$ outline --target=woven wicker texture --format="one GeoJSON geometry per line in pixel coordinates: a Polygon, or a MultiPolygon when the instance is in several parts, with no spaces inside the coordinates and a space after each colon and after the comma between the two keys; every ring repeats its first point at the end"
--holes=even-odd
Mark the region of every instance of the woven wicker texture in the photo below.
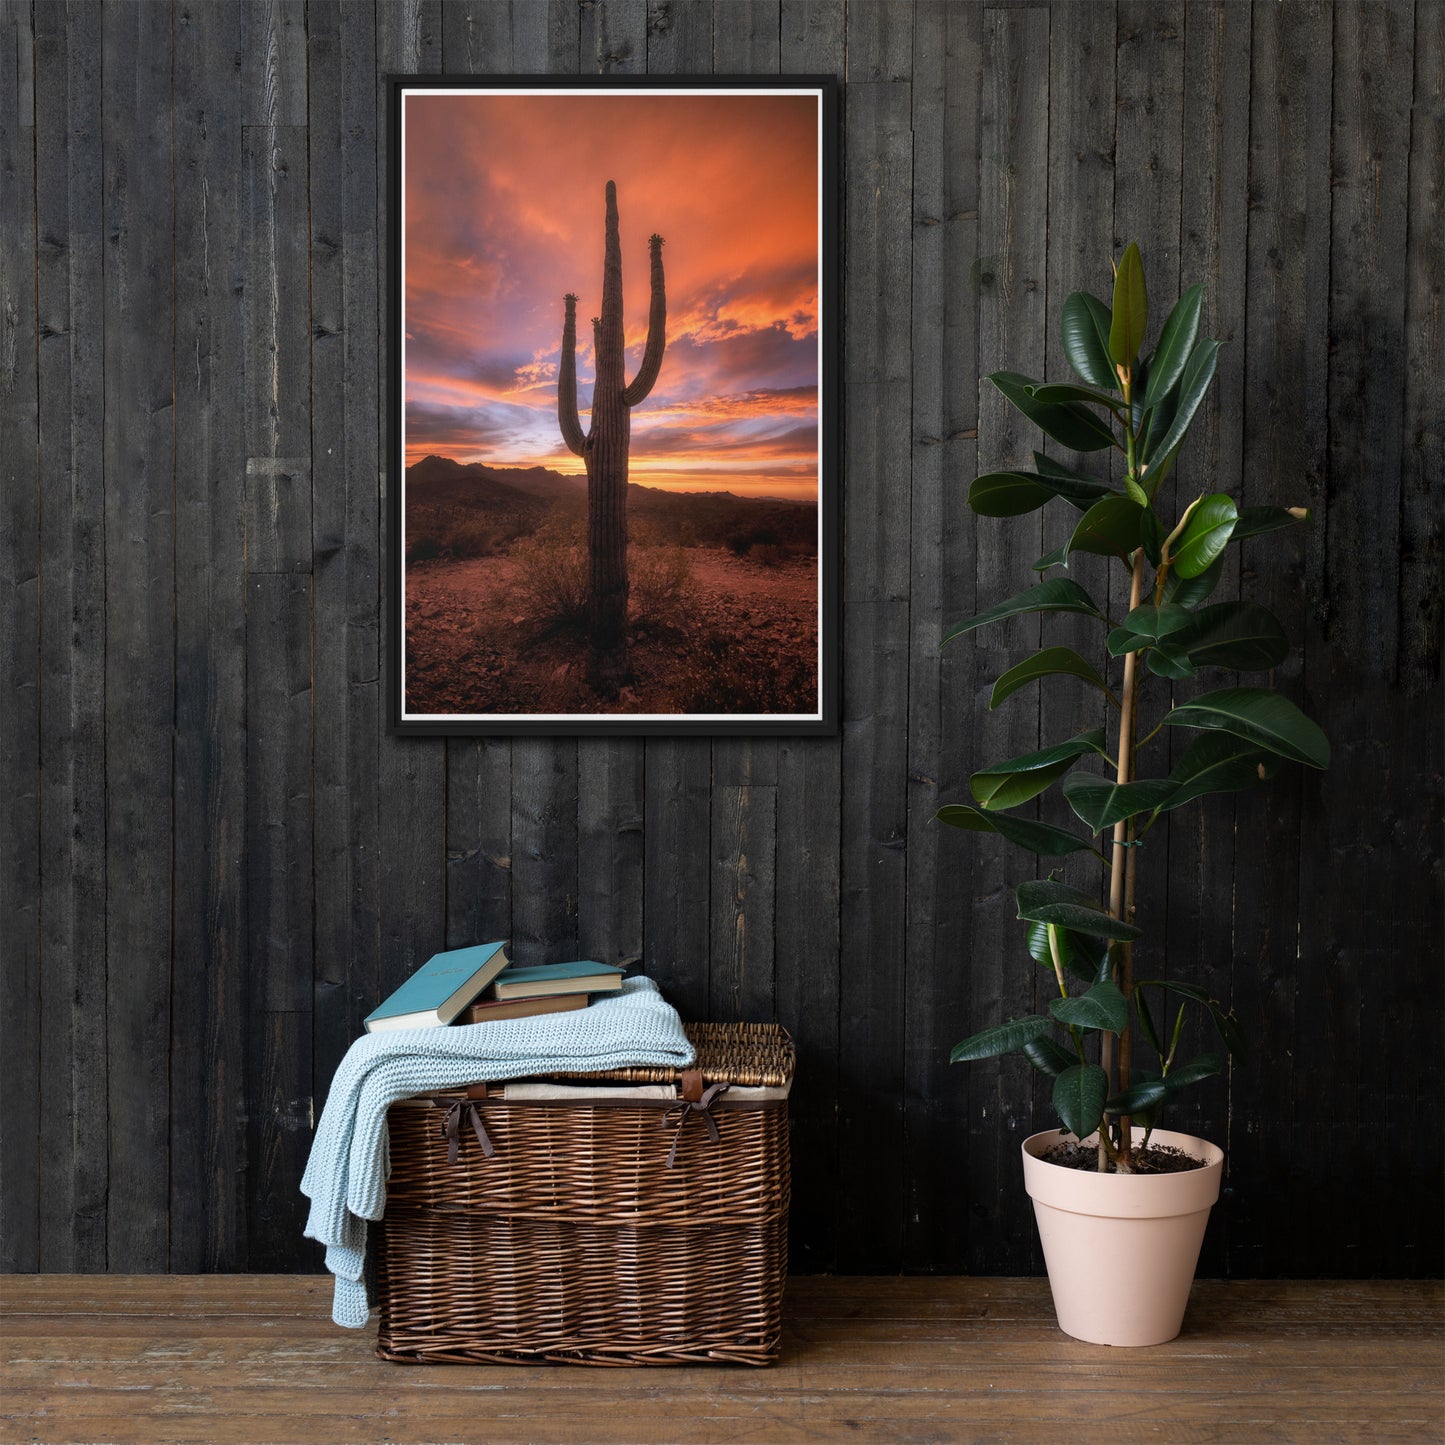
{"type": "MultiPolygon", "coordinates": [[[[705,1083],[723,1081],[743,1086],[782,1087],[791,1081],[795,1064],[795,1049],[791,1037],[777,1025],[746,1023],[688,1023],[683,1026],[698,1055],[694,1067],[702,1072],[705,1083]]],[[[678,1081],[681,1071],[672,1068],[651,1066],[589,1074],[584,1077],[640,1083],[669,1083],[678,1081]]]]}
{"type": "MultiPolygon", "coordinates": [[[[453,1164],[446,1135],[449,1096],[430,1107],[396,1107],[389,1114],[392,1172],[377,1252],[378,1354],[397,1362],[492,1362],[532,1360],[601,1364],[771,1363],[777,1356],[786,1255],[789,1167],[786,1101],[728,1107],[724,1093],[711,1108],[716,1140],[699,1112],[665,1104],[478,1100],[472,1106],[495,1152],[488,1158],[467,1115],[453,1164]],[[666,1162],[676,1142],[675,1168],[666,1162]]],[[[780,1084],[791,1078],[792,1044],[781,1030],[747,1026],[687,1026],[707,1067],[733,1070],[727,1081],[780,1084]]]]}

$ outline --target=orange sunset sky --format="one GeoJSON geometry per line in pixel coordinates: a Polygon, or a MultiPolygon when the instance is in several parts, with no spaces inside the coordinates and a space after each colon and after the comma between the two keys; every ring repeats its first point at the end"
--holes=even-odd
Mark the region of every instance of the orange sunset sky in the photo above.
{"type": "Polygon", "coordinates": [[[815,96],[554,94],[527,96],[411,92],[404,99],[404,211],[405,449],[408,464],[430,453],[497,466],[544,466],[577,475],[582,462],[564,448],[555,418],[564,293],[578,293],[578,405],[589,406],[594,369],[589,318],[601,311],[606,180],[618,186],[629,377],[637,370],[645,340],[649,302],[647,240],[654,231],[666,237],[667,350],[654,392],[632,415],[631,480],[647,485],[777,496],[817,496],[819,270],[818,239],[818,104],[815,96]]]}

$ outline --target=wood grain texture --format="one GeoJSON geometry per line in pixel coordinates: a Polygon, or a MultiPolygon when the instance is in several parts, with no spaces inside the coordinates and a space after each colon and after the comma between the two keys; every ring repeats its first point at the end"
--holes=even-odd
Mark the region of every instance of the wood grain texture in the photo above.
{"type": "Polygon", "coordinates": [[[1207,1442],[1308,1439],[1357,1442],[1434,1440],[1445,1403],[1438,1370],[1438,1334],[1444,1302],[1439,1284],[1203,1283],[1196,1286],[1181,1337],[1150,1352],[1150,1370],[1123,1375],[1106,1367],[1106,1352],[1059,1334],[1042,1279],[794,1279],[785,1295],[783,1357],[772,1369],[592,1370],[496,1366],[401,1370],[374,1359],[374,1329],[341,1332],[328,1320],[329,1280],[256,1276],[82,1279],[42,1276],[9,1288],[0,1336],[8,1386],[0,1420],[5,1440],[47,1442],[99,1437],[118,1442],[315,1442],[320,1445],[373,1441],[381,1417],[397,1443],[475,1438],[481,1410],[488,1440],[608,1445],[612,1442],[922,1442],[983,1439],[1021,1445],[1156,1440],[1207,1442]]]}
{"type": "Polygon", "coordinates": [[[881,59],[912,21],[900,6],[850,8],[847,19],[844,247],[849,284],[844,341],[845,467],[849,481],[843,497],[844,604],[849,620],[844,630],[840,893],[838,1145],[841,1161],[867,1158],[870,1166],[856,1177],[853,1207],[838,1210],[838,1268],[846,1272],[895,1270],[900,1267],[903,1227],[905,980],[906,971],[908,616],[911,429],[911,313],[905,302],[912,285],[911,179],[913,167],[911,84],[877,76],[892,73],[881,59]]]}
{"type": "Polygon", "coordinates": [[[312,680],[314,756],[313,835],[315,968],[313,1001],[314,1095],[320,1109],[336,1066],[380,996],[378,737],[382,719],[380,618],[381,466],[376,418],[379,410],[382,226],[377,207],[376,35],[371,27],[350,26],[341,3],[313,4],[308,11],[309,154],[313,409],[313,602],[316,636],[312,680]]]}
{"type": "MultiPolygon", "coordinates": [[[[171,1110],[170,1239],[172,1267],[185,1271],[220,1268],[246,1251],[246,1134],[237,1124],[247,1115],[247,1043],[252,961],[248,881],[247,783],[249,770],[233,766],[247,751],[247,647],[245,400],[233,381],[246,370],[246,309],[232,278],[244,272],[243,85],[232,61],[242,43],[241,15],[233,9],[195,5],[183,10],[174,31],[173,85],[176,153],[185,159],[174,172],[176,249],[202,264],[177,268],[175,285],[176,523],[175,535],[176,695],[174,784],[175,852],[189,863],[175,870],[175,957],[188,962],[172,970],[171,1096],[186,1103],[171,1110]]],[[[293,898],[293,931],[311,934],[310,897],[293,898]]],[[[306,837],[310,811],[294,819],[306,837]]]]}
{"type": "MultiPolygon", "coordinates": [[[[975,1026],[1043,1002],[1020,952],[1011,889],[1034,865],[1014,849],[932,823],[977,767],[1102,720],[1102,705],[1062,684],[986,708],[993,678],[1041,640],[1095,646],[1092,630],[1063,618],[996,626],[937,650],[941,629],[1021,587],[1063,523],[979,520],[963,502],[972,475],[1040,444],[981,377],[1004,366],[1061,379],[1058,314],[1070,290],[1106,288],[1108,255],[1142,241],[1157,320],[1181,285],[1205,282],[1205,330],[1227,344],[1172,497],[1227,489],[1250,505],[1311,505],[1315,523],[1232,548],[1220,597],[1247,586],[1303,644],[1273,681],[1327,723],[1337,760],[1324,779],[1286,768],[1268,789],[1182,811],[1143,876],[1154,957],[1231,999],[1255,1045],[1252,1063],[1200,1091],[1176,1117],[1228,1144],[1230,1179],[1204,1254],[1206,1273],[1439,1274],[1441,1020],[1426,1006],[1441,911],[1442,260],[1445,124],[1441,7],[1425,3],[1006,3],[809,0],[178,0],[177,4],[0,5],[0,687],[0,963],[12,1024],[0,1134],[0,1269],[311,1268],[295,1190],[311,1121],[365,1012],[434,948],[508,936],[519,960],[637,957],[687,1015],[775,1017],[796,1036],[794,1265],[801,1270],[1024,1271],[1039,1264],[1017,1170],[1017,1138],[1050,1120],[1047,1092],[1022,1062],[949,1068],[946,1050],[975,1026]],[[843,734],[837,739],[389,739],[383,732],[387,165],[384,75],[831,73],[843,77],[843,734]],[[1341,1156],[1365,1162],[1302,1221],[1296,1200],[1341,1156]]],[[[955,1377],[936,1416],[917,1391],[852,1428],[879,1439],[1006,1428],[955,1377]]],[[[928,1344],[927,1308],[884,1293],[828,1306],[904,1352],[928,1344]]],[[[802,1406],[729,1398],[688,1430],[742,1436],[795,1425],[802,1406]]],[[[1207,1408],[1188,1392],[1167,1425],[1177,1439],[1210,1438],[1207,1408]]],[[[831,1370],[850,1348],[800,1316],[793,1329],[831,1370]]],[[[325,1403],[292,1397],[255,1418],[327,1418],[325,1403]]],[[[124,1372],[95,1375],[95,1420],[124,1395],[124,1372]]],[[[842,1399],[807,1417],[824,1438],[848,1418],[842,1399]]],[[[137,1434],[186,1438],[167,1404],[137,1434]]],[[[597,1418],[577,1406],[557,1426],[583,1438],[597,1418]]],[[[1107,594],[1104,564],[1089,558],[1076,575],[1107,594]]],[[[1092,887],[1097,865],[1073,858],[1063,876],[1092,887]]],[[[942,1354],[925,1365],[929,1390],[953,1367],[942,1354]]],[[[1369,1413],[1335,1394],[1342,1421],[1369,1413]]],[[[638,1418],[668,1418],[656,1392],[638,1418]]]]}
{"type": "Polygon", "coordinates": [[[1445,430],[1439,422],[1438,391],[1430,381],[1445,372],[1445,231],[1439,223],[1445,211],[1445,8],[1416,3],[1414,45],[1414,92],[1411,115],[1408,203],[1405,410],[1400,511],[1399,680],[1409,696],[1425,696],[1438,681],[1445,591],[1436,584],[1445,554],[1445,520],[1438,505],[1429,506],[1431,484],[1445,474],[1445,430]]]}
{"type": "Polygon", "coordinates": [[[40,954],[46,961],[41,992],[39,1195],[48,1205],[39,1215],[42,1268],[104,1268],[107,1164],[104,1148],[79,1153],[71,1146],[78,1127],[106,1112],[106,1076],[87,1062],[105,1056],[105,862],[104,631],[103,332],[93,322],[103,311],[103,246],[95,230],[73,224],[103,204],[99,37],[96,25],[69,26],[65,10],[49,7],[35,13],[35,146],[65,159],[36,173],[37,383],[42,405],[39,420],[39,606],[40,954]]]}
{"type": "MultiPolygon", "coordinates": [[[[985,11],[979,120],[978,350],[980,370],[1007,369],[1038,377],[1044,369],[1047,328],[1046,246],[1037,217],[1046,214],[1048,174],[1047,83],[1032,63],[1048,44],[1049,12],[1040,6],[985,11]]],[[[1032,1120],[1032,1070],[1021,1058],[1012,1058],[967,1069],[965,1172],[967,1256],[992,1271],[1033,1247],[1018,1174],[1017,1142],[1032,1120]]],[[[991,835],[968,836],[963,871],[970,891],[969,944],[960,968],[960,989],[967,1001],[967,1031],[1035,1010],[1034,978],[1019,965],[1020,943],[1012,894],[1019,881],[1032,875],[1035,864],[991,835]]],[[[989,627],[949,645],[970,660],[974,720],[961,746],[967,771],[1036,749],[1040,729],[1038,697],[1017,697],[1000,711],[977,717],[993,677],[1038,649],[1041,631],[1037,618],[1025,618],[989,627]]],[[[978,609],[1013,594],[1044,546],[1039,525],[975,521],[974,587],[978,609]]],[[[986,381],[979,384],[977,466],[980,471],[1027,461],[1037,435],[986,381]]],[[[970,800],[961,787],[951,800],[970,800]]]]}
{"type": "MultiPolygon", "coordinates": [[[[835,1129],[839,1059],[839,957],[841,942],[841,738],[785,740],[778,742],[774,942],[774,1010],[795,1038],[800,1062],[790,1105],[793,1133],[794,1204],[790,1248],[794,1268],[804,1271],[835,1268],[842,1163],[835,1129]]],[[[843,7],[817,5],[808,0],[782,0],[779,64],[787,74],[841,74],[846,63],[843,7]]]]}
{"type": "MultiPolygon", "coordinates": [[[[1343,1011],[1347,981],[1377,949],[1397,958],[1420,899],[1430,896],[1442,846],[1401,825],[1409,794],[1422,786],[1418,762],[1406,762],[1416,730],[1403,707],[1379,712],[1370,699],[1372,680],[1392,684],[1398,675],[1400,478],[1405,386],[1406,230],[1411,119],[1408,98],[1395,77],[1411,74],[1414,4],[1396,3],[1334,9],[1331,199],[1328,487],[1318,512],[1309,588],[1320,627],[1306,635],[1303,686],[1305,705],[1334,741],[1333,766],[1303,795],[1302,828],[1315,846],[1300,849],[1300,899],[1351,895],[1355,905],[1328,924],[1314,908],[1301,910],[1298,946],[1302,971],[1322,972],[1322,989],[1302,991],[1308,1018],[1321,1003],[1329,1012],[1332,1071],[1350,1094],[1337,1100],[1322,1123],[1367,1135],[1395,1125],[1398,1138],[1420,1117],[1414,1081],[1394,1078],[1380,1064],[1421,1035],[1405,1020],[1417,1007],[1389,970],[1373,986],[1377,1008],[1343,1011]],[[1362,775],[1373,779],[1371,809],[1364,817],[1345,820],[1345,796],[1362,775]],[[1349,258],[1373,257],[1363,269],[1349,258]]],[[[1381,1252],[1391,1273],[1413,1252],[1430,1190],[1424,1177],[1411,1189],[1392,1189],[1386,1182],[1390,1167],[1372,1156],[1327,1206],[1326,1219],[1351,1260],[1381,1252]],[[1379,1197],[1381,1215],[1366,1219],[1363,1201],[1379,1197]]],[[[1437,717],[1428,731],[1440,737],[1437,717]]]]}
{"type": "MultiPolygon", "coordinates": [[[[1329,122],[1332,47],[1329,5],[1278,10],[1253,10],[1249,172],[1251,205],[1247,244],[1243,502],[1317,506],[1326,487],[1330,162],[1313,140],[1329,122]]],[[[1301,973],[1295,922],[1303,908],[1316,906],[1299,893],[1303,777],[1283,772],[1268,790],[1236,798],[1235,834],[1250,837],[1257,852],[1236,860],[1233,898],[1234,1005],[1258,1062],[1238,1078],[1234,1104],[1255,1114],[1269,1095],[1280,1101],[1279,1116],[1265,1115],[1254,1128],[1231,1130],[1231,1258],[1261,1261],[1276,1247],[1290,1255],[1285,1272],[1300,1270],[1289,1205],[1251,1183],[1293,1138],[1328,1148],[1330,1105],[1311,1090],[1312,1068],[1294,1058],[1294,1040],[1309,1037],[1328,1049],[1333,1041],[1321,1030],[1324,990],[1337,986],[1313,962],[1301,973]]],[[[1253,596],[1277,615],[1296,646],[1274,680],[1302,705],[1310,704],[1300,685],[1301,644],[1308,636],[1303,577],[1307,552],[1320,544],[1317,527],[1251,540],[1242,546],[1240,568],[1254,577],[1253,596]]],[[[1339,1104],[1353,1109],[1348,1087],[1339,1104]]]]}
{"type": "MultiPolygon", "coordinates": [[[[106,1037],[108,1165],[107,1266],[127,1270],[163,1269],[168,1261],[169,1056],[172,964],[175,452],[174,423],[171,42],[170,12],[142,6],[104,8],[100,14],[105,237],[103,466],[105,475],[106,1037]]],[[[71,1149],[85,1149],[99,1120],[78,1123],[71,1149]]]]}
{"type": "Polygon", "coordinates": [[[312,1038],[313,986],[311,775],[312,580],[308,575],[265,573],[248,577],[246,714],[247,754],[247,934],[249,942],[247,1168],[248,1256],[265,1267],[282,1269],[305,1222],[305,1202],[293,1185],[304,1165],[314,1123],[312,1038]]]}
{"type": "MultiPolygon", "coordinates": [[[[379,953],[381,996],[386,995],[446,944],[446,747],[384,734],[378,739],[377,791],[379,819],[378,858],[379,953]]],[[[440,0],[399,0],[377,10],[376,61],[378,75],[439,73],[442,69],[442,11],[440,0]]],[[[382,481],[381,516],[389,508],[391,424],[385,403],[375,413],[381,434],[382,481]]],[[[385,217],[387,186],[384,143],[375,152],[375,204],[378,217],[385,217]]],[[[386,94],[382,86],[376,88],[376,135],[386,136],[386,94]]],[[[384,369],[388,355],[385,342],[377,350],[379,396],[387,397],[384,369]]],[[[384,319],[385,280],[381,267],[377,267],[378,299],[384,319]]],[[[395,243],[382,223],[386,246],[395,243]]]]}
{"type": "Polygon", "coordinates": [[[968,1034],[968,1001],[958,986],[958,967],[967,954],[969,919],[967,892],[955,886],[967,837],[936,822],[938,806],[967,790],[962,744],[969,730],[968,655],[959,647],[940,648],[945,627],[974,611],[972,537],[960,481],[976,471],[977,297],[952,257],[978,250],[978,145],[971,128],[947,134],[928,119],[952,109],[976,126],[982,69],[981,10],[938,4],[921,5],[915,12],[912,109],[914,139],[912,261],[913,436],[910,557],[906,1001],[904,1173],[907,1181],[903,1262],[905,1269],[957,1269],[966,1253],[966,1233],[958,1230],[941,1242],[926,1221],[945,1216],[963,1191],[964,1160],[953,1144],[968,1079],[963,1069],[938,1067],[954,1043],[968,1034]]]}
{"type": "Polygon", "coordinates": [[[37,659],[40,647],[40,523],[38,467],[37,282],[34,49],[29,7],[12,0],[0,9],[0,73],[7,83],[0,97],[0,205],[8,221],[0,230],[0,596],[0,761],[5,825],[0,831],[0,973],[6,999],[14,1000],[14,1087],[0,1118],[0,1264],[9,1270],[40,1267],[41,997],[41,834],[39,784],[41,738],[37,659]]]}
{"type": "MultiPolygon", "coordinates": [[[[1196,421],[1189,454],[1176,469],[1172,495],[1182,503],[1204,491],[1233,487],[1243,470],[1244,350],[1247,299],[1245,282],[1230,260],[1244,252],[1247,232],[1248,140],[1250,52],[1248,32],[1234,23],[1226,5],[1185,7],[1183,165],[1179,268],[1180,286],[1202,280],[1206,292],[1200,333],[1223,340],[1214,390],[1219,402],[1196,421]]],[[[1235,799],[1226,795],[1171,816],[1168,843],[1167,935],[1163,955],[1172,974],[1197,980],[1219,999],[1234,996],[1235,960],[1231,945],[1235,850],[1235,799]]],[[[1232,1146],[1227,1076],[1194,1090],[1175,1116],[1183,1131],[1220,1140],[1228,1155],[1232,1146]]],[[[1228,1254],[1228,1214],[1207,1235],[1206,1271],[1219,1273],[1228,1254]]],[[[1226,552],[1220,596],[1240,595],[1240,547],[1226,552]]],[[[1219,1047],[1209,1023],[1195,1018],[1186,1037],[1191,1053],[1219,1047]]],[[[1234,680],[1216,672],[1172,690],[1176,701],[1234,680]]],[[[1190,739],[1180,730],[1150,772],[1177,761],[1190,739]]]]}

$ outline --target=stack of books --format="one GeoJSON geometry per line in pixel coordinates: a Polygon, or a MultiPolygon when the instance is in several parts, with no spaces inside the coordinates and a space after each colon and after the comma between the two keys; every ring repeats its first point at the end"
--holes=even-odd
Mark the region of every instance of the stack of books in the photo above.
{"type": "Polygon", "coordinates": [[[437,953],[363,1021],[367,1032],[476,1023],[567,1011],[587,1007],[591,994],[621,991],[623,969],[590,960],[522,968],[512,968],[503,941],[437,953]]]}

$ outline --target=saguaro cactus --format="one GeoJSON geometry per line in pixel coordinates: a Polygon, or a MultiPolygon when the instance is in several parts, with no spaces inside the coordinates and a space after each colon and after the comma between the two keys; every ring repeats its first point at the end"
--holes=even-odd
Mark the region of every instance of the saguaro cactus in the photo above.
{"type": "Polygon", "coordinates": [[[589,679],[597,692],[614,697],[626,676],[626,629],[628,596],[626,507],[630,448],[630,410],[648,396],[658,376],[665,346],[666,301],[661,235],[650,236],[651,299],[648,336],[641,366],[631,384],[625,381],[622,270],[616,186],[610,179],[607,183],[602,313],[593,319],[596,368],[590,427],[584,436],[578,414],[576,388],[576,294],[566,294],[558,395],[558,421],[565,444],[585,462],[588,483],[589,523],[589,679]]]}

